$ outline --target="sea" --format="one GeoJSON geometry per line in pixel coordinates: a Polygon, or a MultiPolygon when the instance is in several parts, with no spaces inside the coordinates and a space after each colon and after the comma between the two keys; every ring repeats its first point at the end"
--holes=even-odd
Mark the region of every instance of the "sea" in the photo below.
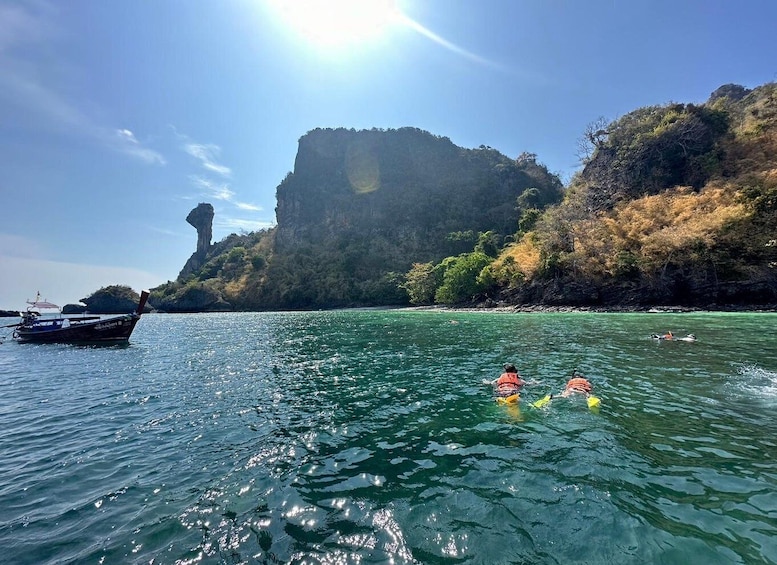
{"type": "Polygon", "coordinates": [[[776,564],[777,556],[777,313],[528,313],[398,309],[276,313],[144,314],[127,346],[102,347],[20,344],[0,332],[0,559],[8,564],[287,564],[776,564]],[[513,362],[529,383],[517,405],[496,404],[490,381],[499,376],[504,362],[513,362]],[[539,409],[531,403],[561,389],[576,368],[591,381],[601,406],[590,410],[583,398],[556,398],[539,409]],[[654,340],[652,334],[696,335],[695,342],[654,340]]]}

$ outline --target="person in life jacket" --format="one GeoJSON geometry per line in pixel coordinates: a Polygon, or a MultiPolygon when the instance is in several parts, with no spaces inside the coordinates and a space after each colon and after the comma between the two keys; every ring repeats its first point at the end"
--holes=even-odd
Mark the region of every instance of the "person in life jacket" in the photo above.
{"type": "Polygon", "coordinates": [[[504,365],[504,373],[498,378],[491,383],[496,387],[496,392],[498,396],[510,396],[519,392],[521,387],[528,383],[522,379],[515,366],[515,365],[508,363],[504,365]]]}
{"type": "Polygon", "coordinates": [[[573,394],[584,394],[587,398],[593,390],[591,383],[581,374],[575,369],[571,378],[567,383],[564,390],[561,394],[562,397],[567,397],[573,394]]]}

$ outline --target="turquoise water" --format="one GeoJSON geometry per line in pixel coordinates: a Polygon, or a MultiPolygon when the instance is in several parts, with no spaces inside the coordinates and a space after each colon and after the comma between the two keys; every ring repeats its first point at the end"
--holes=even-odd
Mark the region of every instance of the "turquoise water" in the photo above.
{"type": "Polygon", "coordinates": [[[19,564],[72,563],[493,563],[744,564],[777,563],[777,314],[534,314],[421,311],[344,311],[336,312],[143,316],[128,347],[95,348],[4,342],[0,347],[0,540],[4,562],[19,564]],[[485,381],[497,377],[503,361],[514,361],[525,378],[543,381],[527,389],[519,407],[495,405],[485,381]],[[574,367],[587,374],[603,404],[598,412],[589,411],[582,399],[555,399],[547,409],[531,409],[527,402],[560,389],[574,367]],[[653,341],[651,332],[696,333],[696,343],[653,341]]]}

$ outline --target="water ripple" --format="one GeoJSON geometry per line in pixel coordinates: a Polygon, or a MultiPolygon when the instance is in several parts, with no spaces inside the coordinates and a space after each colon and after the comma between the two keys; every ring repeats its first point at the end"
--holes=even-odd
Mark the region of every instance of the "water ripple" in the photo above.
{"type": "Polygon", "coordinates": [[[7,343],[0,346],[0,544],[13,563],[551,563],[777,563],[777,467],[774,462],[777,426],[772,417],[777,366],[773,315],[650,315],[564,314],[549,315],[394,311],[144,316],[128,348],[38,347],[7,343]],[[588,375],[603,406],[591,413],[581,399],[555,399],[546,409],[495,405],[488,385],[506,360],[516,363],[524,376],[543,382],[523,392],[528,401],[559,390],[574,367],[588,375]],[[697,343],[657,343],[648,336],[664,329],[698,334],[697,343]],[[731,332],[752,337],[731,343],[731,332]]]}

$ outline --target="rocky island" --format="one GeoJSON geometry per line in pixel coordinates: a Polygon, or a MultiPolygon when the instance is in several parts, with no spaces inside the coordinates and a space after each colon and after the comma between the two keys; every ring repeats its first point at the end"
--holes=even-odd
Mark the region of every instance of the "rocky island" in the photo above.
{"type": "Polygon", "coordinates": [[[165,311],[279,310],[371,306],[442,305],[460,307],[641,309],[656,306],[691,308],[769,308],[777,302],[777,88],[770,83],[751,90],[738,85],[723,85],[703,104],[674,103],[640,108],[612,122],[596,121],[582,134],[583,166],[566,187],[530,152],[511,159],[486,146],[475,149],[459,148],[448,139],[413,128],[377,130],[316,129],[301,137],[293,171],[277,186],[276,228],[236,235],[211,244],[213,207],[203,202],[185,219],[198,230],[196,250],[176,280],[154,289],[149,303],[165,311]]]}

